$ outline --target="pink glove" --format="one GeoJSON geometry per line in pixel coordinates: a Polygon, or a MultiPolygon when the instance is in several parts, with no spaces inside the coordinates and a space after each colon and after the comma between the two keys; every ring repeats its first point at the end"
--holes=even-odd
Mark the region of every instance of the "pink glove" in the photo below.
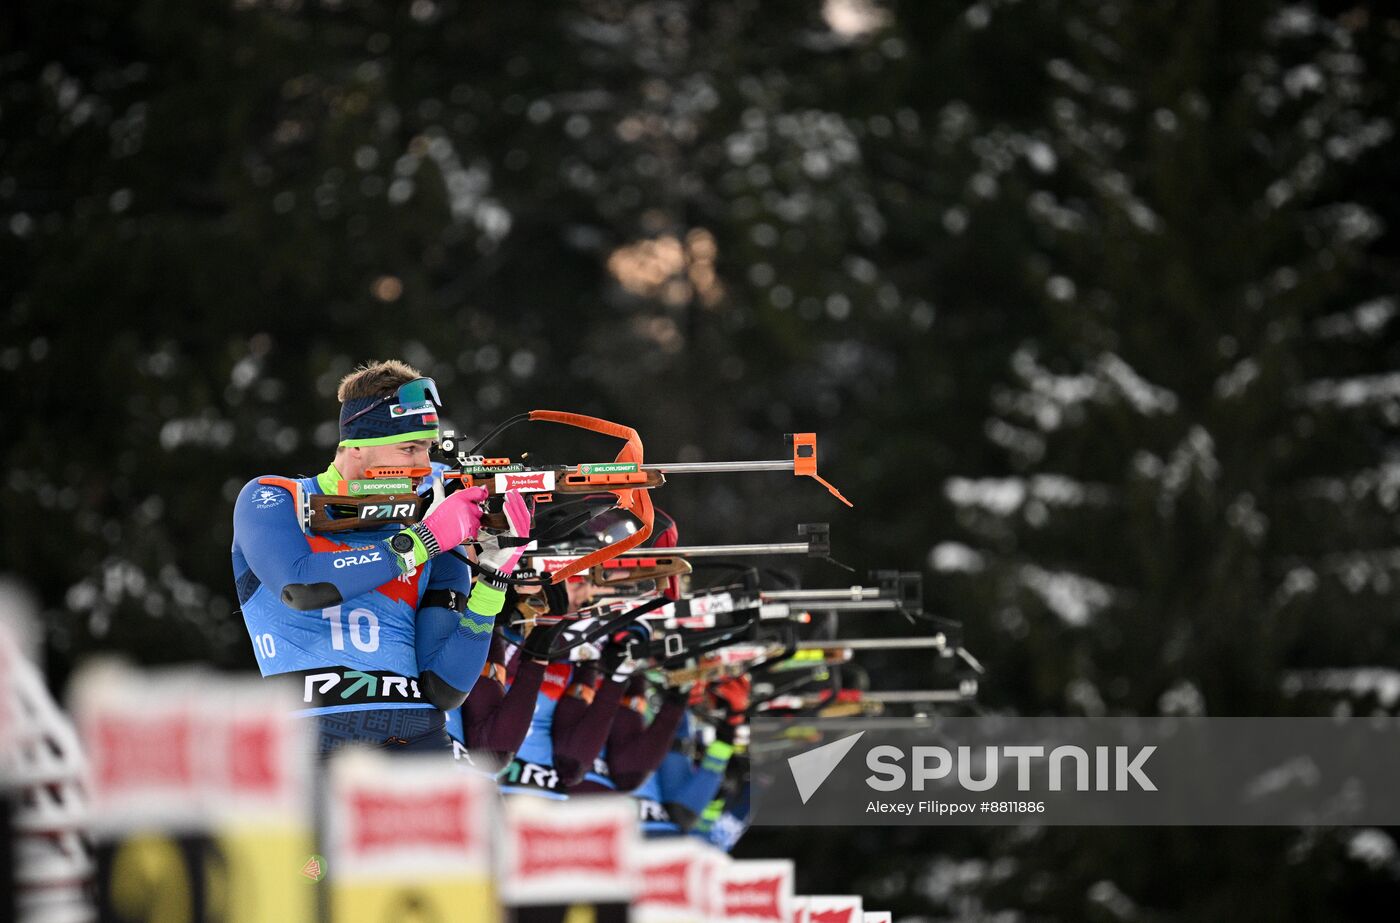
{"type": "MultiPolygon", "coordinates": [[[[495,573],[505,575],[513,573],[524,553],[535,544],[502,548],[493,536],[482,542],[482,550],[478,557],[478,562],[495,573]]],[[[519,490],[511,490],[506,493],[504,503],[504,512],[510,525],[508,535],[513,538],[523,538],[529,535],[531,524],[531,515],[528,505],[519,490]]]]}
{"type": "Polygon", "coordinates": [[[423,539],[422,531],[430,533],[437,547],[433,548],[431,543],[424,541],[431,555],[448,550],[476,537],[479,532],[483,511],[480,505],[488,496],[486,487],[472,487],[455,492],[433,505],[414,529],[423,539]]]}

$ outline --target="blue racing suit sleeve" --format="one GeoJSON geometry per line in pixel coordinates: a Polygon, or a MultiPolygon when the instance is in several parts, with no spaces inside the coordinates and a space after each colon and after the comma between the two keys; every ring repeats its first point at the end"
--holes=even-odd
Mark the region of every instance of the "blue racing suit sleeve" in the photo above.
{"type": "Polygon", "coordinates": [[[672,817],[683,830],[688,830],[698,819],[719,791],[724,780],[724,774],[733,751],[732,745],[717,741],[709,746],[698,767],[684,754],[673,751],[667,755],[659,772],[662,800],[672,817]]]}
{"type": "Polygon", "coordinates": [[[398,558],[383,540],[345,547],[318,536],[309,536],[301,531],[293,493],[278,488],[279,495],[285,493],[285,501],[270,500],[256,478],[243,487],[236,502],[234,514],[234,541],[259,581],[276,591],[284,605],[302,611],[325,608],[368,592],[401,575],[398,558]],[[329,547],[325,550],[314,550],[317,539],[329,547]]]}
{"type": "MultiPolygon", "coordinates": [[[[478,594],[473,594],[467,608],[461,613],[445,606],[425,606],[418,610],[415,639],[419,670],[429,688],[437,685],[428,673],[451,688],[443,691],[445,704],[432,703],[443,708],[458,708],[481,673],[490,649],[496,614],[483,614],[472,607],[478,603],[478,594]]],[[[455,554],[444,554],[433,559],[427,590],[453,590],[466,598],[472,589],[471,567],[455,554]]]]}
{"type": "Polygon", "coordinates": [[[737,791],[731,792],[727,798],[723,794],[711,804],[701,822],[692,830],[691,834],[727,852],[731,852],[749,828],[751,815],[750,784],[745,780],[737,791]]]}

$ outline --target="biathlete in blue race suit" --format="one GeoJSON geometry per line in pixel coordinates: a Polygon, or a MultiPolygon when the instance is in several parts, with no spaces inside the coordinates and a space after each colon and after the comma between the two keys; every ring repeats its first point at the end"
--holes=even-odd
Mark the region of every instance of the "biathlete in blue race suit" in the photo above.
{"type": "MultiPolygon", "coordinates": [[[[599,661],[578,663],[556,662],[547,666],[528,733],[502,779],[501,791],[565,800],[568,787],[580,783],[601,752],[636,663],[629,659],[629,639],[649,639],[649,631],[644,625],[636,624],[613,631],[602,643],[599,661]]],[[[595,621],[589,618],[573,623],[569,630],[583,635],[595,621]]]]}
{"type": "Polygon", "coordinates": [[[659,769],[648,777],[632,794],[638,805],[639,818],[644,836],[652,838],[684,835],[690,831],[719,792],[724,781],[726,769],[734,748],[731,740],[716,739],[704,749],[698,762],[692,756],[691,726],[687,716],[678,729],[673,750],[666,755],[659,769]]]}
{"type": "Polygon", "coordinates": [[[515,648],[515,657],[510,656],[511,647],[498,624],[491,643],[491,649],[481,676],[460,708],[448,711],[447,726],[455,759],[468,770],[494,778],[510,764],[528,733],[536,701],[548,663],[542,658],[549,648],[549,640],[556,631],[552,628],[537,628],[529,633],[523,648],[515,648]]]}
{"type": "Polygon", "coordinates": [[[660,708],[653,714],[647,698],[648,680],[643,673],[632,677],[620,708],[613,719],[606,745],[583,780],[567,789],[570,795],[613,792],[628,793],[636,788],[659,768],[666,755],[685,712],[689,688],[659,689],[660,708]]]}
{"type": "Polygon", "coordinates": [[[661,837],[689,834],[705,839],[708,826],[705,816],[708,811],[713,819],[716,812],[710,810],[721,790],[739,730],[746,723],[750,697],[750,681],[746,675],[722,680],[706,686],[702,698],[715,718],[714,739],[699,755],[698,762],[691,754],[697,749],[688,714],[677,730],[675,743],[658,770],[646,779],[632,794],[638,803],[639,816],[644,836],[661,837]]]}
{"type": "Polygon", "coordinates": [[[472,586],[472,567],[450,551],[478,533],[485,491],[464,489],[446,497],[410,528],[397,525],[317,535],[303,529],[300,495],[340,494],[340,482],[365,478],[367,469],[384,466],[429,468],[428,451],[438,436],[438,400],[435,384],[401,362],[389,361],[363,367],[341,381],[340,443],[334,461],[320,476],[304,478],[259,477],[246,484],[235,503],[232,557],[236,590],[262,675],[292,675],[300,679],[304,707],[297,713],[317,721],[319,751],[326,753],[354,740],[400,750],[449,750],[442,709],[459,707],[483,667],[504,594],[500,585],[484,579],[472,586]]]}
{"type": "Polygon", "coordinates": [[[717,796],[710,804],[690,831],[691,835],[727,852],[732,852],[751,824],[752,817],[749,760],[735,752],[726,770],[725,779],[717,796]]]}

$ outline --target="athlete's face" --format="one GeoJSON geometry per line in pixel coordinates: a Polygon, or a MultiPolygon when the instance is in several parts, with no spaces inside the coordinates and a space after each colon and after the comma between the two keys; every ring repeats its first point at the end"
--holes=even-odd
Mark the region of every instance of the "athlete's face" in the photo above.
{"type": "Polygon", "coordinates": [[[592,602],[595,592],[595,586],[588,577],[581,578],[570,578],[565,583],[566,591],[568,595],[569,610],[573,612],[585,607],[592,602]]]}
{"type": "MultiPolygon", "coordinates": [[[[433,444],[431,440],[416,440],[407,442],[371,446],[351,447],[343,450],[343,456],[336,464],[345,480],[363,479],[369,469],[379,467],[413,467],[426,468],[430,466],[429,450],[433,444]]],[[[417,487],[420,479],[416,479],[413,486],[417,487]]]]}

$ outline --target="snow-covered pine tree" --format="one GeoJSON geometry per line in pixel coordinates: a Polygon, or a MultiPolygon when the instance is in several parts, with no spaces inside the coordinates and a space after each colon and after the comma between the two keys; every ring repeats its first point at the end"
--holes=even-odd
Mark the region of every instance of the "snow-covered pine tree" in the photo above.
{"type": "Polygon", "coordinates": [[[1400,494],[1393,444],[1400,417],[1400,378],[1390,371],[1395,303],[1371,246],[1382,221],[1361,199],[1353,164],[1392,135],[1390,122],[1371,115],[1364,70],[1348,26],[1300,7],[1201,3],[1173,4],[1128,16],[1121,4],[1082,4],[1064,19],[1073,54],[1046,62],[1047,78],[1059,86],[1045,116],[1055,165],[1026,203],[1043,236],[1021,264],[1034,309],[1048,318],[1044,333],[1021,343],[1009,360],[1005,382],[990,395],[985,435],[1005,451],[1005,471],[948,479],[944,490],[968,536],[935,547],[932,566],[992,586],[1002,674],[1021,687],[1008,695],[1023,707],[1075,711],[1265,713],[1277,710],[1280,670],[1314,662],[1329,647],[1336,657],[1400,652],[1384,633],[1386,593],[1400,563],[1394,514],[1400,494]]]}
{"type": "MultiPolygon", "coordinates": [[[[996,672],[985,697],[1023,712],[1250,715],[1302,713],[1334,705],[1296,696],[1305,689],[1362,690],[1384,706],[1398,697],[1390,668],[1400,657],[1395,617],[1400,381],[1395,374],[1395,267],[1381,245],[1394,206],[1373,205],[1375,160],[1394,156],[1395,83],[1382,74],[1400,31],[1359,9],[1331,17],[1309,4],[1187,2],[1154,4],[1043,2],[1061,13],[1067,51],[1044,65],[1057,89],[1035,133],[1049,144],[1039,172],[1025,159],[1007,158],[1008,181],[1037,183],[1026,204],[1041,238],[1020,260],[1030,309],[1045,320],[1010,353],[1003,383],[989,394],[984,434],[1002,452],[1002,464],[944,481],[961,532],[931,549],[938,591],[953,609],[985,613],[984,653],[996,672]]],[[[1176,912],[1194,919],[1349,917],[1359,894],[1384,885],[1396,867],[1396,845],[1381,831],[1056,829],[990,835],[1003,868],[962,888],[991,903],[1057,918],[1142,919],[1176,912]]]]}

